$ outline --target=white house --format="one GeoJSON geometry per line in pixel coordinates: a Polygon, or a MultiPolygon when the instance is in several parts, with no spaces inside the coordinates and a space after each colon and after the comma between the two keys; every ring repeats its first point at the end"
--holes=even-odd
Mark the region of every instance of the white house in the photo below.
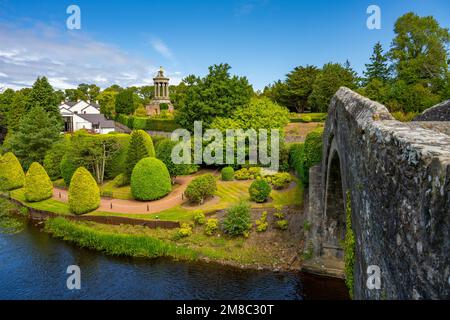
{"type": "Polygon", "coordinates": [[[100,113],[100,108],[98,104],[80,100],[76,102],[63,102],[59,107],[61,115],[63,118],[65,127],[64,132],[73,132],[81,129],[85,129],[97,133],[104,134],[115,131],[115,122],[107,119],[104,115],[100,113]]]}

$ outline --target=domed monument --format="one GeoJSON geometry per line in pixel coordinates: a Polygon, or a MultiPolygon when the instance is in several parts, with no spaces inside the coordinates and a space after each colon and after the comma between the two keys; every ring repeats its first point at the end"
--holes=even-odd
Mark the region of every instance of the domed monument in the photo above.
{"type": "Polygon", "coordinates": [[[146,110],[148,115],[158,115],[162,111],[166,110],[172,113],[174,109],[170,100],[169,85],[169,78],[164,76],[164,71],[161,66],[155,78],[153,78],[154,84],[154,97],[150,104],[146,106],[146,110]]]}

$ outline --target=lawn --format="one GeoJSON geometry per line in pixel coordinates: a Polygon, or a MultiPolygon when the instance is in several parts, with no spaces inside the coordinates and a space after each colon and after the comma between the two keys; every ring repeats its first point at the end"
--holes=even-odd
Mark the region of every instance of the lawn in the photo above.
{"type": "Polygon", "coordinates": [[[28,207],[36,209],[41,210],[47,211],[59,214],[66,215],[71,214],[68,207],[67,203],[61,202],[53,199],[49,199],[39,202],[27,202],[25,199],[24,188],[20,188],[22,189],[17,189],[10,192],[11,198],[19,201],[28,207]]]}
{"type": "Polygon", "coordinates": [[[108,181],[101,186],[101,195],[105,197],[110,197],[118,199],[131,200],[133,199],[130,186],[116,187],[114,181],[108,181]]]}

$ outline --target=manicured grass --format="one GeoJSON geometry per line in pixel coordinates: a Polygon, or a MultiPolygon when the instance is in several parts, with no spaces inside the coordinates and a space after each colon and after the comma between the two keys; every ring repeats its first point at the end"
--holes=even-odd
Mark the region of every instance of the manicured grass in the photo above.
{"type": "Polygon", "coordinates": [[[39,202],[28,202],[25,200],[24,189],[22,188],[20,189],[14,190],[10,192],[11,198],[19,201],[26,206],[32,208],[51,212],[59,214],[66,215],[71,214],[67,203],[57,201],[53,199],[49,199],[39,202]]]}
{"type": "Polygon", "coordinates": [[[110,181],[108,182],[107,182],[101,186],[101,195],[106,197],[110,197],[118,199],[131,200],[133,199],[130,186],[116,187],[114,183],[114,181],[110,181]]]}
{"type": "Polygon", "coordinates": [[[173,208],[156,213],[146,214],[138,214],[116,213],[95,211],[86,215],[103,216],[114,216],[130,218],[137,219],[150,220],[154,220],[156,219],[166,221],[191,221],[194,213],[194,209],[190,211],[181,207],[182,206],[178,206],[173,208]]]}

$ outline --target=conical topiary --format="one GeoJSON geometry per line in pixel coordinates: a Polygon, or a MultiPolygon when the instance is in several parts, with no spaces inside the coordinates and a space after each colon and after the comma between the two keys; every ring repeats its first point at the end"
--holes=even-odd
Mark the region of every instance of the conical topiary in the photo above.
{"type": "Polygon", "coordinates": [[[43,167],[39,163],[35,162],[31,164],[31,165],[26,175],[25,180],[25,197],[26,201],[31,202],[36,202],[45,200],[51,198],[53,193],[53,186],[51,181],[47,173],[43,167]]]}
{"type": "Polygon", "coordinates": [[[20,163],[14,154],[10,152],[0,157],[0,190],[12,190],[17,189],[23,187],[25,179],[25,175],[22,167],[20,163]]]}
{"type": "Polygon", "coordinates": [[[145,131],[141,130],[134,130],[130,136],[130,141],[127,153],[126,166],[126,173],[129,179],[135,166],[141,159],[149,157],[155,157],[155,151],[152,139],[145,131]]]}
{"type": "Polygon", "coordinates": [[[171,179],[167,168],[161,160],[155,158],[149,157],[139,161],[134,168],[131,178],[131,189],[133,197],[138,200],[146,201],[159,199],[168,194],[171,190],[171,179]]]}
{"type": "Polygon", "coordinates": [[[79,167],[75,172],[72,177],[70,184],[69,191],[69,208],[72,213],[79,215],[90,212],[96,209],[100,206],[100,191],[98,186],[95,180],[92,176],[90,172],[83,167],[79,167]]]}

